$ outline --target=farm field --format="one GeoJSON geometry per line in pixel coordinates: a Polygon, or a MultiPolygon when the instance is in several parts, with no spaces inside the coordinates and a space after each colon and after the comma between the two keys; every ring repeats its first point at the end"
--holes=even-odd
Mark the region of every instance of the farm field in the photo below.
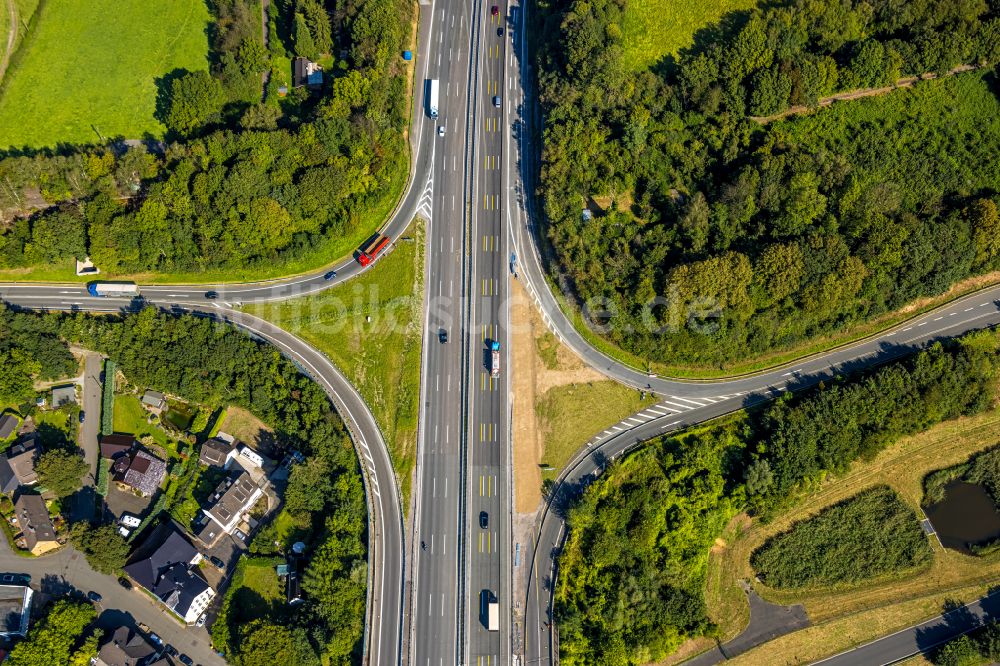
{"type": "Polygon", "coordinates": [[[695,3],[690,0],[629,0],[626,4],[623,32],[624,62],[629,69],[636,71],[649,67],[667,55],[675,55],[680,49],[691,46],[695,34],[699,29],[714,23],[727,13],[751,8],[757,4],[756,0],[703,0],[695,3]]]}
{"type": "Polygon", "coordinates": [[[24,36],[13,67],[6,74],[0,99],[0,149],[21,148],[51,148],[61,144],[87,144],[118,136],[127,138],[162,137],[165,128],[156,118],[157,80],[176,69],[207,69],[207,30],[210,17],[206,4],[201,0],[50,0],[41,9],[32,34],[24,36]]]}

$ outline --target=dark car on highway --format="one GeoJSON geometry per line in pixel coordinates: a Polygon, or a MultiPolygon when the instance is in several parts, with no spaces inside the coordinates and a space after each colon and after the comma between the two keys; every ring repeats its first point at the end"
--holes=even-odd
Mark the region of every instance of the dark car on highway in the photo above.
{"type": "Polygon", "coordinates": [[[447,330],[442,328],[439,332],[439,340],[441,344],[446,344],[448,341],[448,335],[447,330]]]}
{"type": "Polygon", "coordinates": [[[481,529],[488,529],[489,523],[489,517],[487,511],[481,511],[479,515],[479,524],[481,529]]]}
{"type": "Polygon", "coordinates": [[[218,298],[218,292],[214,291],[209,291],[205,293],[205,298],[213,300],[218,298]]]}
{"type": "Polygon", "coordinates": [[[324,280],[330,280],[336,277],[338,272],[334,271],[328,271],[324,276],[324,280]]]}

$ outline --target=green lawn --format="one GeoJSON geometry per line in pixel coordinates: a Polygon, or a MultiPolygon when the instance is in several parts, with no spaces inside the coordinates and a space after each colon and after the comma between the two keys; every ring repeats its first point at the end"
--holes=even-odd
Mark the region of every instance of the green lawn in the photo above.
{"type": "Polygon", "coordinates": [[[404,507],[407,506],[415,453],[421,348],[421,308],[423,273],[423,225],[417,222],[403,236],[413,236],[413,242],[402,241],[371,270],[347,283],[315,295],[283,302],[246,306],[245,310],[302,337],[324,352],[357,388],[371,409],[387,441],[400,481],[404,507]]]}
{"type": "Polygon", "coordinates": [[[148,413],[142,406],[138,397],[131,394],[119,394],[115,396],[113,418],[113,427],[115,432],[133,434],[138,438],[144,435],[151,435],[157,444],[167,449],[168,439],[165,432],[156,424],[151,424],[146,421],[148,413]]]}
{"type": "Polygon", "coordinates": [[[542,395],[535,408],[544,440],[544,454],[542,463],[555,469],[541,472],[543,479],[555,478],[570,459],[592,436],[617,423],[626,417],[655,404],[657,400],[647,395],[643,400],[638,391],[609,380],[580,384],[572,384],[550,388],[542,395]]]}
{"type": "Polygon", "coordinates": [[[0,102],[0,147],[53,147],[61,143],[78,144],[97,143],[108,137],[142,138],[147,134],[160,138],[165,128],[153,117],[157,93],[156,79],[176,69],[207,69],[207,32],[210,16],[204,0],[49,0],[42,8],[33,33],[25,38],[17,67],[8,72],[0,102]]]}
{"type": "Polygon", "coordinates": [[[664,56],[676,54],[679,50],[692,44],[694,35],[698,29],[716,22],[726,13],[750,8],[758,4],[755,0],[630,0],[626,4],[625,18],[623,28],[624,59],[626,66],[634,70],[641,70],[654,64],[664,56]]]}

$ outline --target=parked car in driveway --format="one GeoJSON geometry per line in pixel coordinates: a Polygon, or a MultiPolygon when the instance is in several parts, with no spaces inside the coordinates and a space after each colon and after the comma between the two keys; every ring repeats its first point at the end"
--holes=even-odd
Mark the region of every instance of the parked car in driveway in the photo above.
{"type": "Polygon", "coordinates": [[[119,585],[127,590],[131,590],[133,587],[131,582],[127,579],[123,577],[119,577],[118,580],[119,585]]]}
{"type": "Polygon", "coordinates": [[[206,623],[207,619],[207,615],[206,613],[202,613],[198,618],[196,622],[196,626],[200,628],[204,626],[206,623]]]}
{"type": "Polygon", "coordinates": [[[182,654],[177,657],[179,661],[187,666],[193,666],[193,661],[187,654],[182,654]]]}
{"type": "Polygon", "coordinates": [[[213,565],[222,570],[225,570],[226,566],[224,561],[216,556],[212,555],[209,556],[209,560],[213,565]]]}
{"type": "Polygon", "coordinates": [[[95,591],[89,591],[87,594],[87,598],[94,603],[98,603],[102,601],[102,596],[95,591]]]}

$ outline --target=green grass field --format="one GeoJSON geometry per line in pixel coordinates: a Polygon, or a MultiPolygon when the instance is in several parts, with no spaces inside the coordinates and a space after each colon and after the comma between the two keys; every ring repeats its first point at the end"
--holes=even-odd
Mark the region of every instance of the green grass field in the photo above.
{"type": "Polygon", "coordinates": [[[52,147],[60,143],[83,144],[100,142],[102,137],[142,138],[147,133],[159,138],[165,129],[153,116],[157,94],[156,79],[178,68],[194,70],[207,68],[207,29],[210,17],[204,0],[49,0],[38,17],[34,32],[23,39],[17,65],[7,73],[0,102],[0,147],[52,147]]]}
{"type": "Polygon", "coordinates": [[[380,260],[373,269],[347,283],[312,296],[281,302],[244,307],[244,311],[267,320],[305,339],[324,352],[346,376],[364,397],[387,441],[400,482],[404,508],[408,504],[411,476],[415,458],[421,348],[421,305],[423,281],[423,226],[415,223],[403,236],[413,236],[413,241],[398,241],[393,251],[380,260]]]}
{"type": "Polygon", "coordinates": [[[698,29],[716,22],[726,13],[751,8],[757,4],[756,0],[630,0],[626,3],[625,18],[623,29],[624,59],[626,66],[635,71],[649,67],[665,56],[676,54],[679,50],[692,44],[694,35],[698,29]]]}
{"type": "Polygon", "coordinates": [[[165,432],[156,424],[148,424],[147,419],[148,412],[142,407],[139,399],[135,395],[127,394],[123,394],[115,396],[113,418],[113,427],[115,432],[133,434],[138,438],[144,435],[151,435],[157,444],[166,448],[168,439],[165,432]]]}

